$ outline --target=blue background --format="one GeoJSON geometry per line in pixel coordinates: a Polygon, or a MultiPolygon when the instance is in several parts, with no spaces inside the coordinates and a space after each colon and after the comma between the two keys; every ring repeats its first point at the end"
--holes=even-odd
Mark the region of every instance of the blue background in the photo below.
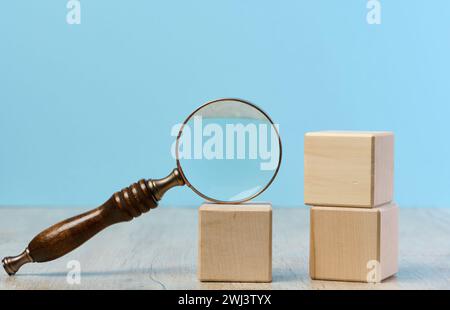
{"type": "MultiPolygon", "coordinates": [[[[396,135],[396,200],[403,206],[449,206],[450,148],[449,144],[450,86],[450,1],[382,0],[382,25],[369,25],[366,21],[366,0],[328,1],[195,0],[163,1],[82,1],[80,26],[66,24],[66,1],[2,1],[0,14],[0,205],[26,205],[75,206],[100,204],[114,191],[142,177],[152,178],[165,176],[175,165],[170,153],[172,127],[200,104],[221,97],[241,97],[260,105],[279,123],[284,146],[284,161],[278,179],[262,198],[279,205],[292,206],[303,204],[303,135],[306,131],[330,129],[365,130],[393,130],[396,135]]],[[[202,200],[185,188],[168,193],[164,203],[175,205],[196,205],[202,200]]]]}

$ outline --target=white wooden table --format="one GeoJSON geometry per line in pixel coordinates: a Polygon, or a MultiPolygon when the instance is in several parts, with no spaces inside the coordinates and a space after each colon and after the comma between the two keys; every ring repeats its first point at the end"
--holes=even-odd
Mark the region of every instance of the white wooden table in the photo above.
{"type": "MultiPolygon", "coordinates": [[[[16,276],[10,277],[0,269],[0,289],[450,289],[450,209],[427,209],[401,208],[400,217],[400,270],[397,275],[379,284],[349,283],[325,281],[311,281],[308,274],[309,228],[309,211],[306,207],[290,208],[273,208],[273,282],[264,284],[244,283],[201,283],[196,278],[197,240],[197,208],[172,208],[162,205],[139,218],[127,223],[118,224],[107,229],[73,252],[55,261],[41,264],[30,264],[23,266],[16,276]],[[67,265],[70,260],[78,260],[81,265],[81,284],[68,284],[66,280],[68,271],[67,265]]],[[[22,251],[33,236],[51,224],[83,211],[78,209],[54,209],[16,208],[0,207],[0,257],[15,255],[22,251]]]]}

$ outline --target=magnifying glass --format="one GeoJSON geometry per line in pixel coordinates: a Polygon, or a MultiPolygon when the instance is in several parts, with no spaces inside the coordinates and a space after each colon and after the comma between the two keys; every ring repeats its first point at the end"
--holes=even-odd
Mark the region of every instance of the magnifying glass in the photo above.
{"type": "Polygon", "coordinates": [[[160,179],[141,180],[115,193],[100,207],[60,222],[46,229],[33,238],[26,249],[19,256],[5,257],[2,261],[5,271],[10,275],[15,274],[23,264],[34,262],[47,262],[58,258],[73,250],[110,225],[130,220],[156,207],[166,192],[173,187],[186,185],[200,196],[209,201],[226,204],[237,204],[253,199],[267,189],[276,177],[280,167],[282,155],[282,147],[278,127],[264,111],[252,103],[240,99],[227,98],[211,101],[201,106],[191,113],[179,127],[178,135],[171,151],[177,166],[167,177],[160,179]]]}

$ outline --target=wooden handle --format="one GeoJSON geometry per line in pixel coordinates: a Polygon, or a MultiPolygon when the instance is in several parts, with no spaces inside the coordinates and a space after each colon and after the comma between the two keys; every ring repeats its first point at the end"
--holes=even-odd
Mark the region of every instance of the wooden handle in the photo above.
{"type": "Polygon", "coordinates": [[[175,169],[170,175],[165,178],[158,180],[141,180],[122,190],[112,195],[104,204],[97,208],[65,220],[54,225],[48,228],[33,238],[24,252],[17,256],[13,257],[6,257],[2,260],[4,268],[9,275],[15,274],[23,264],[31,262],[47,262],[58,258],[77,248],[96,234],[105,228],[113,224],[131,220],[152,209],[157,207],[159,201],[167,190],[175,186],[184,185],[184,181],[179,172],[175,169]]]}

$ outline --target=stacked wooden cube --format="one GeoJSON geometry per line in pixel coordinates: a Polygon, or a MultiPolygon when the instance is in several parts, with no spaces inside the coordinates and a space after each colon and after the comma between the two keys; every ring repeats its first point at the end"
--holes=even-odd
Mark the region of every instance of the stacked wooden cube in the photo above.
{"type": "Polygon", "coordinates": [[[378,282],[396,273],[398,269],[398,208],[393,201],[394,141],[393,133],[387,132],[324,132],[309,132],[305,135],[304,152],[304,194],[305,204],[310,205],[310,275],[312,279],[347,281],[378,282]]]}

